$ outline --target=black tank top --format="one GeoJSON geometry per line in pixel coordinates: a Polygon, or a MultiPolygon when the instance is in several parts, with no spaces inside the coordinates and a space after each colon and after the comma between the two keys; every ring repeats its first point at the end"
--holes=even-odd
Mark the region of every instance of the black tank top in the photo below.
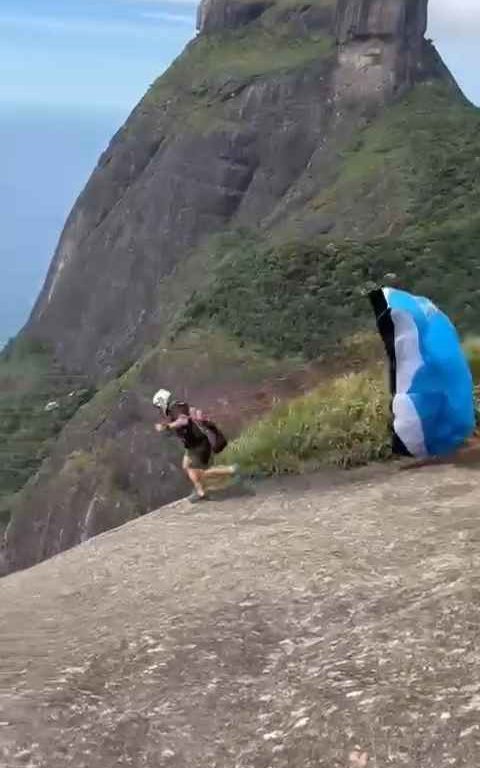
{"type": "Polygon", "coordinates": [[[174,431],[177,436],[182,442],[184,446],[187,450],[197,448],[199,447],[210,448],[210,444],[208,438],[200,429],[190,417],[186,423],[186,424],[176,428],[174,431]]]}

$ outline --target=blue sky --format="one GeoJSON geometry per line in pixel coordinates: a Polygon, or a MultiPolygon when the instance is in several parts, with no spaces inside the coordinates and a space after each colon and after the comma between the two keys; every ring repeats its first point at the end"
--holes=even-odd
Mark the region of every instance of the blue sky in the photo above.
{"type": "Polygon", "coordinates": [[[195,18],[195,4],[186,0],[66,0],[0,0],[0,63],[2,75],[0,86],[0,102],[88,108],[99,109],[130,109],[142,95],[146,88],[166,67],[194,34],[195,18]]]}
{"type": "Polygon", "coordinates": [[[475,104],[480,105],[480,81],[478,74],[480,67],[480,47],[478,42],[480,38],[480,0],[429,0],[430,21],[429,26],[429,36],[433,39],[445,61],[455,75],[466,94],[475,104]]]}
{"type": "Polygon", "coordinates": [[[104,148],[148,87],[179,53],[195,32],[196,5],[188,0],[6,0],[0,0],[0,168],[0,325],[0,348],[23,324],[40,289],[66,217],[104,148]]]}

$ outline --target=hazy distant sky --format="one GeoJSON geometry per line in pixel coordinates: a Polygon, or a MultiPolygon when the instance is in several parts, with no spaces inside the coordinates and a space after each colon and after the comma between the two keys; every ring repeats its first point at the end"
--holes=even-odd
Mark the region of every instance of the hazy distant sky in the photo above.
{"type": "Polygon", "coordinates": [[[478,74],[480,67],[480,0],[430,0],[429,6],[430,10],[429,36],[433,39],[444,59],[456,77],[468,97],[475,103],[480,105],[480,81],[478,74]]]}
{"type": "MultiPolygon", "coordinates": [[[[0,344],[24,322],[42,281],[66,216],[107,142],[148,87],[179,53],[195,32],[196,3],[189,0],[0,0],[0,231],[0,344]]],[[[475,103],[480,104],[480,0],[430,0],[430,24],[429,33],[467,94],[475,103]]]]}
{"type": "Polygon", "coordinates": [[[0,61],[2,76],[0,84],[0,101],[72,106],[93,109],[117,107],[127,110],[139,99],[147,87],[166,67],[194,34],[195,4],[187,0],[54,0],[0,0],[0,61]]]}
{"type": "Polygon", "coordinates": [[[25,322],[41,285],[67,215],[102,151],[146,89],[179,53],[195,31],[195,4],[189,1],[121,0],[0,0],[0,228],[0,347],[25,322]]]}

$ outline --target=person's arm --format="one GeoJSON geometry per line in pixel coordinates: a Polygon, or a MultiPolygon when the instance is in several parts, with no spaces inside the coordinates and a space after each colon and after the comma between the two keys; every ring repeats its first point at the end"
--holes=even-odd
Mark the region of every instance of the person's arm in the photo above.
{"type": "Polygon", "coordinates": [[[182,415],[174,421],[166,424],[162,424],[160,423],[155,425],[155,428],[158,432],[171,431],[183,426],[185,426],[188,422],[188,418],[186,415],[182,415]]]}

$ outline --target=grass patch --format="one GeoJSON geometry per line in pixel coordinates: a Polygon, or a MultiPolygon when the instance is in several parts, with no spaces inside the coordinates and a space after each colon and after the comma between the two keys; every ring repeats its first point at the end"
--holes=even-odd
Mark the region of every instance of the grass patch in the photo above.
{"type": "Polygon", "coordinates": [[[268,75],[278,71],[287,71],[304,65],[315,59],[330,55],[334,48],[334,38],[326,34],[292,38],[290,27],[280,23],[269,29],[258,24],[233,30],[225,30],[220,34],[202,35],[189,45],[183,55],[177,59],[167,73],[158,80],[153,89],[166,87],[186,89],[198,96],[203,96],[202,88],[219,82],[268,75]]]}
{"type": "MultiPolygon", "coordinates": [[[[326,466],[349,468],[391,458],[390,399],[383,366],[373,364],[369,371],[340,376],[323,384],[306,395],[278,405],[261,420],[253,424],[234,441],[221,456],[221,463],[237,462],[246,473],[271,475],[302,472],[326,466]]],[[[480,382],[480,337],[470,336],[465,339],[463,347],[471,368],[478,395],[478,386],[480,382]]],[[[351,345],[354,349],[359,342],[372,344],[372,353],[376,356],[378,349],[372,338],[353,338],[351,345]]],[[[477,406],[477,422],[480,415],[477,406]]]]}
{"type": "Polygon", "coordinates": [[[473,378],[477,387],[480,383],[480,337],[472,335],[468,335],[465,339],[463,346],[466,355],[472,372],[473,378]]]}
{"type": "Polygon", "coordinates": [[[332,56],[335,48],[333,37],[326,34],[295,37],[289,25],[280,22],[266,26],[256,23],[237,29],[225,30],[220,34],[201,35],[188,45],[184,52],[160,78],[153,83],[142,102],[141,111],[160,110],[162,122],[166,120],[170,127],[179,124],[183,130],[204,131],[218,127],[233,127],[226,113],[229,99],[240,91],[255,78],[272,76],[276,73],[292,71],[306,66],[312,62],[328,61],[332,56]]]}
{"type": "Polygon", "coordinates": [[[480,111],[452,92],[451,88],[442,83],[432,84],[418,85],[398,103],[385,110],[382,116],[357,136],[354,145],[345,151],[337,191],[340,195],[349,187],[368,187],[368,180],[381,174],[393,178],[403,197],[405,209],[411,220],[422,226],[423,222],[441,224],[449,217],[477,212],[480,201],[480,187],[478,183],[480,168],[480,111]]]}
{"type": "Polygon", "coordinates": [[[388,396],[379,370],[373,372],[352,374],[327,382],[307,395],[275,407],[269,415],[248,429],[228,447],[222,457],[222,462],[238,462],[245,472],[268,474],[297,473],[322,466],[352,467],[388,458],[391,454],[391,436],[388,426],[388,396]]]}
{"type": "Polygon", "coordinates": [[[480,165],[480,112],[445,83],[425,83],[417,86],[399,101],[385,109],[363,129],[356,131],[354,139],[348,146],[338,147],[339,163],[336,179],[325,187],[320,177],[317,190],[306,188],[308,199],[303,207],[292,210],[279,229],[277,236],[304,231],[306,222],[310,229],[319,215],[325,222],[334,222],[336,234],[366,240],[378,234],[397,234],[410,226],[415,231],[442,225],[449,220],[453,222],[477,214],[480,194],[479,177],[480,165]]]}

